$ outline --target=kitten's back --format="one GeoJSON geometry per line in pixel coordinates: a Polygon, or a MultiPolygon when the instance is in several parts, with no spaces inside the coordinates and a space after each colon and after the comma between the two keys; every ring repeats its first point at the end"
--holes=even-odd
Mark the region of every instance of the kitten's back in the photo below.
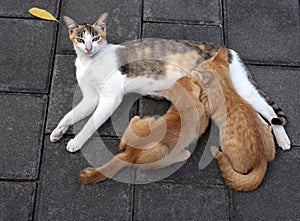
{"type": "Polygon", "coordinates": [[[206,90],[208,95],[209,102],[212,109],[212,117],[219,127],[220,133],[222,152],[213,146],[211,152],[218,161],[222,176],[225,180],[227,186],[236,191],[249,191],[255,189],[262,181],[267,167],[267,163],[274,158],[275,152],[275,147],[273,137],[267,126],[259,119],[256,112],[253,107],[241,98],[235,90],[232,84],[229,74],[229,68],[227,60],[227,49],[222,47],[213,58],[206,61],[199,67],[196,76],[206,90]]]}

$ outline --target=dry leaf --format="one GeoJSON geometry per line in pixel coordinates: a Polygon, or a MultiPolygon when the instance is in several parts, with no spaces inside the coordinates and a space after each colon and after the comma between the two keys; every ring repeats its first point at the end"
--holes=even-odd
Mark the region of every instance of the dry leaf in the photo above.
{"type": "Polygon", "coordinates": [[[31,14],[39,18],[47,20],[52,20],[58,22],[58,21],[52,14],[45,10],[38,8],[34,7],[29,10],[27,11],[31,14]]]}

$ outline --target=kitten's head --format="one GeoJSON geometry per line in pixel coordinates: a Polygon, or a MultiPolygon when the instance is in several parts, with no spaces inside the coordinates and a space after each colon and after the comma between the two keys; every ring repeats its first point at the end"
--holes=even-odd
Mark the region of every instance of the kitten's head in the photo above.
{"type": "Polygon", "coordinates": [[[212,58],[206,60],[199,65],[192,73],[192,75],[197,81],[200,85],[206,88],[211,88],[215,87],[220,84],[219,83],[220,79],[225,78],[229,78],[229,71],[228,56],[228,52],[226,46],[222,46],[212,58]]]}
{"type": "Polygon", "coordinates": [[[101,14],[97,20],[91,25],[89,24],[85,24],[81,25],[79,24],[71,18],[66,16],[63,17],[67,27],[68,27],[69,33],[69,37],[73,43],[76,50],[80,52],[89,56],[92,56],[96,54],[101,48],[103,46],[107,43],[106,36],[106,26],[108,14],[107,12],[102,14],[101,14]]]}
{"type": "Polygon", "coordinates": [[[174,102],[179,99],[180,101],[180,97],[183,96],[182,93],[182,89],[184,89],[188,94],[188,95],[193,97],[194,98],[199,98],[200,94],[202,90],[201,88],[193,78],[189,76],[184,76],[176,81],[173,85],[173,86],[167,89],[156,91],[157,93],[162,95],[166,98],[173,101],[174,102]]]}

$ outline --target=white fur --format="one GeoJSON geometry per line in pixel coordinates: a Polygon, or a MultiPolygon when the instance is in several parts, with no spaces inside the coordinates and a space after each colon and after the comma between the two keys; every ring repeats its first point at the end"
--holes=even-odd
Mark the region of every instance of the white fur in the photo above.
{"type": "Polygon", "coordinates": [[[277,118],[277,116],[273,109],[258,92],[248,79],[246,70],[243,65],[240,61],[238,54],[234,51],[230,49],[232,56],[232,61],[230,65],[230,76],[234,86],[239,95],[255,108],[254,109],[264,117],[271,125],[276,139],[278,144],[281,148],[285,150],[290,149],[290,141],[287,135],[283,126],[277,125],[272,125],[271,122],[272,118],[277,118]]]}
{"type": "Polygon", "coordinates": [[[93,41],[93,37],[89,32],[85,32],[84,41],[86,42],[82,43],[77,43],[75,47],[74,47],[77,54],[77,55],[81,54],[83,59],[84,54],[85,55],[89,56],[87,57],[91,57],[93,56],[98,52],[104,47],[106,46],[106,41],[105,39],[105,43],[101,44],[96,43],[98,42],[93,41]],[[86,51],[87,45],[90,45],[92,49],[91,52],[86,51]]]}
{"type": "MultiPolygon", "coordinates": [[[[121,102],[124,94],[131,92],[136,92],[145,95],[156,95],[155,91],[170,87],[175,81],[181,77],[181,73],[172,73],[172,75],[164,77],[158,80],[148,77],[142,76],[133,78],[129,78],[121,74],[118,68],[117,59],[115,51],[120,46],[116,45],[94,46],[92,54],[87,54],[83,45],[74,47],[78,56],[75,64],[77,69],[76,74],[77,80],[83,94],[83,98],[81,102],[62,119],[50,135],[50,140],[54,142],[58,141],[71,125],[92,114],[92,115],[86,124],[74,139],[70,140],[67,146],[68,151],[73,152],[78,151],[92,135],[111,115],[121,102]]],[[[270,122],[273,117],[277,117],[274,111],[258,93],[254,87],[247,79],[247,73],[243,66],[240,62],[237,54],[233,51],[231,51],[233,55],[233,61],[230,67],[231,78],[236,89],[241,96],[247,101],[261,114],[270,122]]],[[[290,149],[290,143],[283,127],[272,125],[278,144],[284,149],[290,149]]]]}

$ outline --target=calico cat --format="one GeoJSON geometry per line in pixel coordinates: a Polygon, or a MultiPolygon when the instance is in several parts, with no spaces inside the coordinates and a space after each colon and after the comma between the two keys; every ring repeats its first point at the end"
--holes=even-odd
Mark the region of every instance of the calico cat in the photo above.
{"type": "MultiPolygon", "coordinates": [[[[124,95],[131,92],[140,93],[144,95],[151,95],[162,96],[154,92],[156,91],[168,88],[177,80],[182,76],[189,75],[191,71],[206,59],[210,58],[215,55],[216,49],[212,44],[181,40],[146,39],[123,45],[115,45],[107,43],[106,36],[106,26],[108,14],[104,13],[92,24],[85,24],[81,25],[65,15],[64,19],[69,31],[69,36],[74,45],[77,56],[75,64],[76,66],[76,77],[83,94],[83,99],[74,109],[67,113],[52,132],[49,139],[53,142],[58,141],[68,129],[72,125],[86,117],[93,114],[80,132],[72,139],[68,143],[66,147],[68,151],[73,152],[78,151],[92,135],[111,115],[121,102],[124,95]]],[[[239,94],[253,106],[255,110],[261,114],[268,122],[272,127],[278,144],[282,149],[290,149],[290,141],[282,125],[286,122],[282,116],[278,117],[272,108],[258,92],[251,82],[253,82],[250,73],[246,79],[247,72],[237,53],[232,50],[228,52],[230,73],[234,86],[239,94]]]]}
{"type": "Polygon", "coordinates": [[[200,87],[191,78],[186,76],[179,79],[171,88],[159,91],[157,93],[164,95],[173,103],[165,115],[156,119],[153,117],[146,117],[141,119],[137,116],[133,117],[123,135],[120,144],[120,149],[122,152],[113,157],[108,163],[98,168],[93,168],[89,167],[81,171],[79,178],[83,184],[94,183],[104,180],[108,177],[112,177],[123,168],[131,165],[141,169],[156,169],[168,166],[174,163],[185,161],[189,158],[190,152],[185,148],[193,141],[203,134],[208,126],[210,113],[206,95],[200,87]]]}
{"type": "Polygon", "coordinates": [[[220,48],[215,56],[203,62],[192,74],[197,80],[206,92],[211,112],[211,116],[218,127],[220,132],[220,139],[222,152],[215,147],[211,147],[211,152],[217,160],[223,177],[227,186],[232,189],[238,191],[248,191],[256,189],[263,179],[267,168],[267,163],[275,158],[275,146],[273,136],[269,127],[259,117],[254,108],[241,98],[235,90],[230,77],[227,50],[225,46],[220,48]]]}

